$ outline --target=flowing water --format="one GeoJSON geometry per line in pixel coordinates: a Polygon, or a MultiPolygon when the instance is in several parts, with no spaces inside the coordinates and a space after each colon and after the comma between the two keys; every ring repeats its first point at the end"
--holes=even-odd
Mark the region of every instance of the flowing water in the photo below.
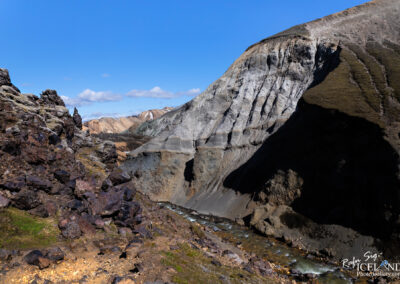
{"type": "Polygon", "coordinates": [[[196,212],[167,203],[159,203],[160,205],[173,211],[182,216],[191,222],[195,222],[211,229],[219,236],[223,239],[231,242],[235,244],[239,244],[249,253],[253,253],[275,264],[279,271],[283,274],[288,274],[289,277],[294,274],[313,274],[318,283],[353,283],[352,278],[341,271],[339,267],[333,264],[329,264],[295,248],[291,248],[275,239],[263,236],[244,226],[239,225],[227,219],[211,216],[199,214],[196,212]]]}

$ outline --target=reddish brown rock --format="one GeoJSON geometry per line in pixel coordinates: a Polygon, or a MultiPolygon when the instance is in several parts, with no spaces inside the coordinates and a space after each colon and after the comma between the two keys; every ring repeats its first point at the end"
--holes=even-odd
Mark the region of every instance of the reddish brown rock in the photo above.
{"type": "Polygon", "coordinates": [[[131,177],[125,172],[118,168],[117,168],[112,171],[113,172],[109,175],[108,179],[112,182],[114,186],[117,185],[129,182],[131,179],[131,177]]]}
{"type": "Polygon", "coordinates": [[[69,220],[65,225],[65,227],[62,231],[62,235],[67,239],[75,239],[80,237],[82,233],[79,225],[77,221],[75,220],[69,220]]]}
{"type": "Polygon", "coordinates": [[[51,262],[48,258],[45,257],[41,251],[37,250],[32,250],[34,251],[29,252],[24,258],[27,263],[31,265],[35,265],[42,269],[46,268],[50,266],[51,262]]]}
{"type": "Polygon", "coordinates": [[[96,229],[95,228],[87,219],[82,216],[78,216],[77,221],[79,227],[83,234],[93,235],[96,233],[96,229]]]}
{"type": "Polygon", "coordinates": [[[0,208],[4,208],[8,206],[10,202],[10,200],[2,195],[1,193],[0,195],[0,208]]]}
{"type": "Polygon", "coordinates": [[[47,250],[46,257],[49,259],[53,261],[60,261],[64,259],[65,255],[65,254],[59,247],[55,247],[47,250]]]}
{"type": "Polygon", "coordinates": [[[87,181],[78,179],[77,181],[76,179],[75,189],[75,193],[78,197],[82,197],[86,192],[95,192],[95,188],[94,185],[87,181]]]}
{"type": "Polygon", "coordinates": [[[110,216],[116,213],[120,210],[122,204],[123,196],[123,192],[119,191],[121,192],[109,191],[111,192],[102,192],[96,197],[92,197],[88,199],[89,203],[89,210],[92,215],[109,216],[110,216]]]}

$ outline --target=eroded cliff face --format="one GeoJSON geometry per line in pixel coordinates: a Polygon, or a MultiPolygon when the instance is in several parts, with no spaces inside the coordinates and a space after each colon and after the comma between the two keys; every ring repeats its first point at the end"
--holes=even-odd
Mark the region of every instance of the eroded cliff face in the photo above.
{"type": "Polygon", "coordinates": [[[137,130],[141,134],[155,136],[148,143],[134,151],[122,167],[131,173],[138,188],[153,199],[168,201],[206,213],[237,219],[243,219],[262,232],[282,238],[296,245],[339,257],[357,255],[366,249],[398,248],[399,162],[400,144],[399,137],[400,89],[398,84],[400,60],[400,22],[398,18],[400,1],[382,0],[368,3],[288,30],[251,46],[234,63],[223,76],[192,101],[137,130]]]}
{"type": "MultiPolygon", "coordinates": [[[[238,59],[223,76],[208,88],[204,93],[182,107],[149,124],[142,126],[139,130],[141,134],[156,136],[151,141],[134,152],[137,158],[129,161],[124,165],[134,174],[135,166],[145,175],[152,175],[152,171],[145,171],[141,161],[148,164],[149,158],[142,158],[142,153],[148,153],[155,164],[165,163],[165,167],[170,171],[171,178],[159,175],[157,179],[145,178],[146,182],[141,183],[142,187],[149,185],[145,191],[157,199],[172,200],[183,205],[201,196],[208,198],[212,192],[222,186],[224,178],[241,163],[245,162],[263,142],[277,130],[291,115],[295,110],[298,100],[313,80],[313,74],[323,67],[326,60],[336,56],[336,46],[299,37],[273,39],[267,43],[253,47],[238,59]]],[[[232,216],[229,212],[224,213],[224,209],[216,202],[214,209],[222,210],[218,214],[232,216]]],[[[154,171],[159,170],[158,165],[154,165],[154,171]]],[[[207,201],[206,207],[212,205],[207,201]]]]}

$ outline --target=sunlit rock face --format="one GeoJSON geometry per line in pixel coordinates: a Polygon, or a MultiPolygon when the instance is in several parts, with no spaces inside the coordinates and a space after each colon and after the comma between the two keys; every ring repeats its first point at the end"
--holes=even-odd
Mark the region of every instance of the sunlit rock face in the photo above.
{"type": "Polygon", "coordinates": [[[139,190],[156,200],[168,201],[203,212],[235,219],[242,218],[261,231],[314,250],[332,249],[324,253],[340,257],[352,243],[353,253],[368,249],[398,248],[399,189],[400,115],[400,22],[399,17],[400,1],[382,0],[368,3],[288,30],[260,42],[248,48],[223,75],[195,99],[157,119],[140,127],[136,133],[155,137],[132,153],[122,167],[131,173],[139,190]]]}
{"type": "MultiPolygon", "coordinates": [[[[149,182],[148,194],[178,202],[186,202],[196,195],[219,188],[222,184],[224,177],[253,154],[255,150],[287,120],[295,110],[298,100],[313,80],[313,74],[322,67],[325,60],[335,56],[336,46],[322,43],[300,37],[286,38],[271,39],[272,40],[249,49],[230,67],[228,71],[202,94],[182,107],[167,114],[152,123],[142,126],[139,130],[141,134],[155,136],[151,141],[135,151],[133,155],[138,157],[127,162],[126,167],[134,167],[139,163],[148,163],[149,158],[141,158],[142,153],[150,153],[151,160],[159,159],[154,166],[156,171],[160,170],[159,165],[165,161],[167,179],[163,174],[157,177],[158,181],[152,178],[145,178],[146,182],[141,183],[142,188],[149,182]]],[[[152,175],[151,170],[143,173],[152,175]]]]}
{"type": "Polygon", "coordinates": [[[113,133],[122,133],[120,132],[130,133],[134,132],[138,126],[145,122],[158,118],[172,109],[171,107],[165,107],[162,109],[155,109],[144,111],[137,115],[116,118],[112,117],[104,117],[97,119],[93,119],[85,122],[83,126],[83,130],[88,131],[92,134],[100,134],[104,133],[108,134],[113,133]]]}

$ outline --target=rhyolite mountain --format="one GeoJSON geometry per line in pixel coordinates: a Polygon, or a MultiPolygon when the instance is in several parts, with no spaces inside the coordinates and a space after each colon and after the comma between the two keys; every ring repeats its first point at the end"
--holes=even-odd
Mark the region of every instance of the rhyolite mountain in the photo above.
{"type": "Polygon", "coordinates": [[[142,112],[137,115],[116,118],[110,117],[104,117],[87,121],[83,125],[83,130],[89,130],[90,134],[113,133],[119,133],[124,132],[130,133],[135,131],[138,126],[144,122],[152,120],[157,118],[161,116],[172,109],[171,107],[165,107],[162,109],[155,109],[149,110],[142,112]]]}
{"type": "Polygon", "coordinates": [[[376,0],[287,30],[250,46],[230,67],[225,74],[193,100],[155,120],[139,127],[135,133],[154,137],[149,142],[132,151],[121,167],[130,173],[137,188],[154,200],[167,201],[202,212],[245,222],[266,234],[281,238],[293,245],[337,257],[358,256],[368,250],[378,250],[393,258],[399,254],[400,228],[400,182],[399,177],[400,123],[400,0],[376,0]]]}

